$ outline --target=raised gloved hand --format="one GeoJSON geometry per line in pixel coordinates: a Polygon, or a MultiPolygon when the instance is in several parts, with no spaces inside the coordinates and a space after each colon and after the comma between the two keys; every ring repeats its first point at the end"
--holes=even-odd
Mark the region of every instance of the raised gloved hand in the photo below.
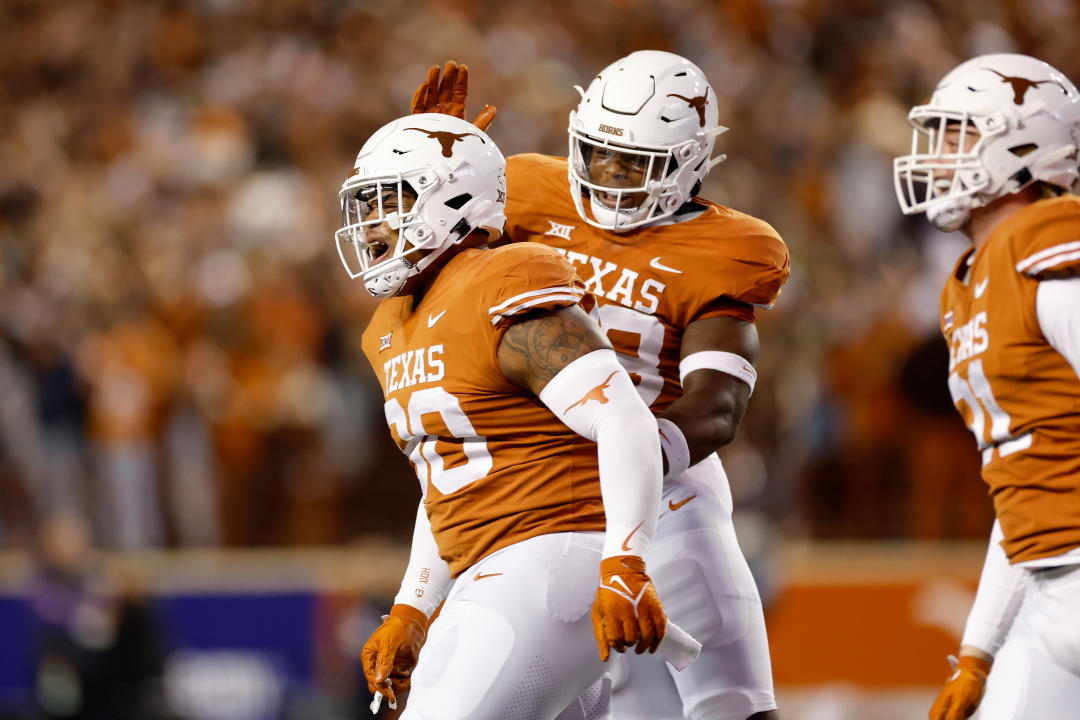
{"type": "Polygon", "coordinates": [[[963,656],[958,659],[954,656],[949,656],[949,660],[954,670],[929,712],[929,720],[963,720],[971,716],[977,708],[984,694],[987,677],[991,667],[991,661],[973,656],[963,656]]]}
{"type": "MultiPolygon", "coordinates": [[[[448,61],[443,69],[441,81],[439,66],[434,65],[429,68],[427,78],[414,92],[411,103],[411,113],[437,113],[448,114],[461,119],[465,119],[465,108],[468,91],[468,69],[466,65],[459,65],[453,61],[448,61]]],[[[485,132],[496,115],[496,107],[486,104],[483,109],[471,123],[485,132]]]]}
{"type": "Polygon", "coordinates": [[[655,652],[664,636],[667,620],[651,579],[646,573],[644,561],[639,556],[625,555],[602,559],[600,584],[593,604],[591,616],[601,660],[607,662],[612,647],[619,653],[632,646],[639,655],[645,651],[655,652]]]}
{"type": "Polygon", "coordinates": [[[419,652],[425,640],[428,619],[422,612],[408,605],[397,604],[392,607],[389,615],[385,616],[382,625],[374,631],[361,650],[361,661],[369,691],[373,693],[380,692],[392,703],[396,703],[396,693],[405,692],[409,689],[411,673],[417,662],[419,652]]]}

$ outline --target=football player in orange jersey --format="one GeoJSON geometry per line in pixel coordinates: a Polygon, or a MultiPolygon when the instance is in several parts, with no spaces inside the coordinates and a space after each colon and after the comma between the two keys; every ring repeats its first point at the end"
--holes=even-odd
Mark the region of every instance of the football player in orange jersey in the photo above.
{"type": "Polygon", "coordinates": [[[904,213],[924,213],[942,231],[962,231],[972,242],[946,283],[941,299],[942,329],[950,350],[948,386],[956,406],[976,438],[996,516],[980,582],[952,674],[929,712],[930,720],[961,720],[978,709],[981,720],[1076,718],[1080,707],[1080,198],[1073,194],[1079,175],[1080,96],[1072,82],[1048,64],[1022,54],[989,54],[962,63],[942,78],[928,103],[912,108],[913,152],[894,161],[895,186],[904,213]]]}
{"type": "Polygon", "coordinates": [[[581,306],[589,297],[570,264],[556,252],[537,243],[483,248],[505,225],[505,160],[490,138],[470,123],[442,114],[408,116],[385,125],[366,142],[340,192],[344,223],[334,236],[345,268],[381,301],[363,335],[363,348],[383,387],[389,431],[415,468],[422,490],[408,567],[391,613],[363,647],[362,663],[371,692],[383,692],[391,702],[412,684],[404,719],[605,718],[610,687],[601,680],[610,649],[655,652],[668,624],[642,559],[656,526],[661,484],[661,456],[653,418],[602,333],[581,306]],[[442,602],[441,616],[428,632],[428,619],[442,602]]]}
{"type": "MultiPolygon", "coordinates": [[[[508,159],[507,234],[511,240],[544,242],[580,271],[597,302],[592,311],[643,398],[657,417],[665,470],[661,516],[646,560],[669,617],[703,643],[702,655],[685,672],[671,673],[660,658],[628,656],[615,681],[614,720],[763,719],[777,717],[763,610],[759,594],[733,530],[731,490],[716,451],[733,439],[755,384],[758,347],[755,311],[773,305],[790,270],[786,245],[766,222],[696,196],[705,175],[724,158],[713,156],[716,137],[723,132],[715,94],[701,70],[686,59],[667,52],[639,51],[617,61],[597,75],[570,116],[570,160],[527,153],[508,159]]],[[[413,112],[436,111],[464,117],[468,72],[449,62],[441,79],[435,66],[413,97],[413,112]]],[[[493,113],[488,109],[478,121],[486,126],[493,113]]]]}

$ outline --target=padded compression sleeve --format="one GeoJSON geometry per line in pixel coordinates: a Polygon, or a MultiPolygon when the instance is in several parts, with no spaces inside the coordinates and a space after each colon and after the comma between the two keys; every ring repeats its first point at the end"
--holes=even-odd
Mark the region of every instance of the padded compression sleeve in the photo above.
{"type": "Polygon", "coordinates": [[[1080,380],[1080,276],[1062,279],[1044,280],[1039,283],[1036,298],[1036,312],[1042,332],[1049,342],[1070,364],[1080,380]]]}
{"type": "Polygon", "coordinates": [[[418,609],[430,618],[432,614],[448,593],[452,582],[448,565],[440,556],[431,530],[429,520],[422,500],[418,507],[409,561],[398,593],[394,600],[394,604],[406,604],[418,609]]]}
{"type": "Polygon", "coordinates": [[[662,468],[656,420],[638,394],[629,376],[621,366],[612,350],[603,348],[577,358],[552,378],[539,394],[539,398],[560,420],[577,433],[597,443],[601,492],[606,513],[606,533],[603,551],[604,558],[620,555],[643,555],[655,530],[659,508],[662,468]]]}
{"type": "Polygon", "coordinates": [[[1000,649],[1021,605],[1028,577],[1028,571],[1010,564],[1001,543],[1003,534],[999,521],[995,520],[975,599],[968,617],[963,635],[962,644],[976,647],[992,656],[1000,649]]]}

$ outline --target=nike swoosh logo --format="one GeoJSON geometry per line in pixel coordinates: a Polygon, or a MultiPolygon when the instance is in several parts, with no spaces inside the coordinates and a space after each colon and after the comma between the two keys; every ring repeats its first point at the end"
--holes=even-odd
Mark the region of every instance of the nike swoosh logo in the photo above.
{"type": "Polygon", "coordinates": [[[429,315],[427,322],[429,328],[433,327],[443,316],[447,311],[445,309],[437,315],[429,315]]]}
{"type": "Polygon", "coordinates": [[[619,576],[615,574],[608,582],[609,587],[617,592],[626,596],[632,598],[633,596],[629,587],[623,579],[619,576]],[[616,582],[623,587],[621,590],[616,586],[616,582]]]}
{"type": "Polygon", "coordinates": [[[624,541],[622,545],[622,550],[628,552],[630,551],[629,542],[632,537],[642,525],[643,521],[630,532],[624,541]]]}
{"type": "Polygon", "coordinates": [[[990,278],[986,277],[979,283],[975,285],[974,290],[974,296],[976,299],[981,297],[984,293],[987,288],[989,279],[990,278]]]}
{"type": "Polygon", "coordinates": [[[673,511],[677,510],[695,498],[696,498],[696,494],[695,494],[677,503],[673,501],[669,501],[669,508],[673,511]]]}
{"type": "Polygon", "coordinates": [[[682,274],[682,271],[680,270],[663,265],[660,261],[662,259],[658,256],[652,259],[649,264],[652,268],[659,270],[677,274],[682,274]]]}
{"type": "Polygon", "coordinates": [[[478,571],[474,578],[474,582],[482,579],[491,577],[495,576],[499,576],[503,574],[502,572],[494,573],[482,574],[478,571]]]}

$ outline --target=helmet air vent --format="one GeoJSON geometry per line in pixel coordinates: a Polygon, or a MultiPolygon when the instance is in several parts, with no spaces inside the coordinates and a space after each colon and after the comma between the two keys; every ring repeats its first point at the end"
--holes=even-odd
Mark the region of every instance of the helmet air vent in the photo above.
{"type": "Polygon", "coordinates": [[[468,201],[472,199],[472,195],[468,193],[464,193],[456,196],[445,201],[445,205],[453,209],[458,210],[465,205],[468,201]]]}

